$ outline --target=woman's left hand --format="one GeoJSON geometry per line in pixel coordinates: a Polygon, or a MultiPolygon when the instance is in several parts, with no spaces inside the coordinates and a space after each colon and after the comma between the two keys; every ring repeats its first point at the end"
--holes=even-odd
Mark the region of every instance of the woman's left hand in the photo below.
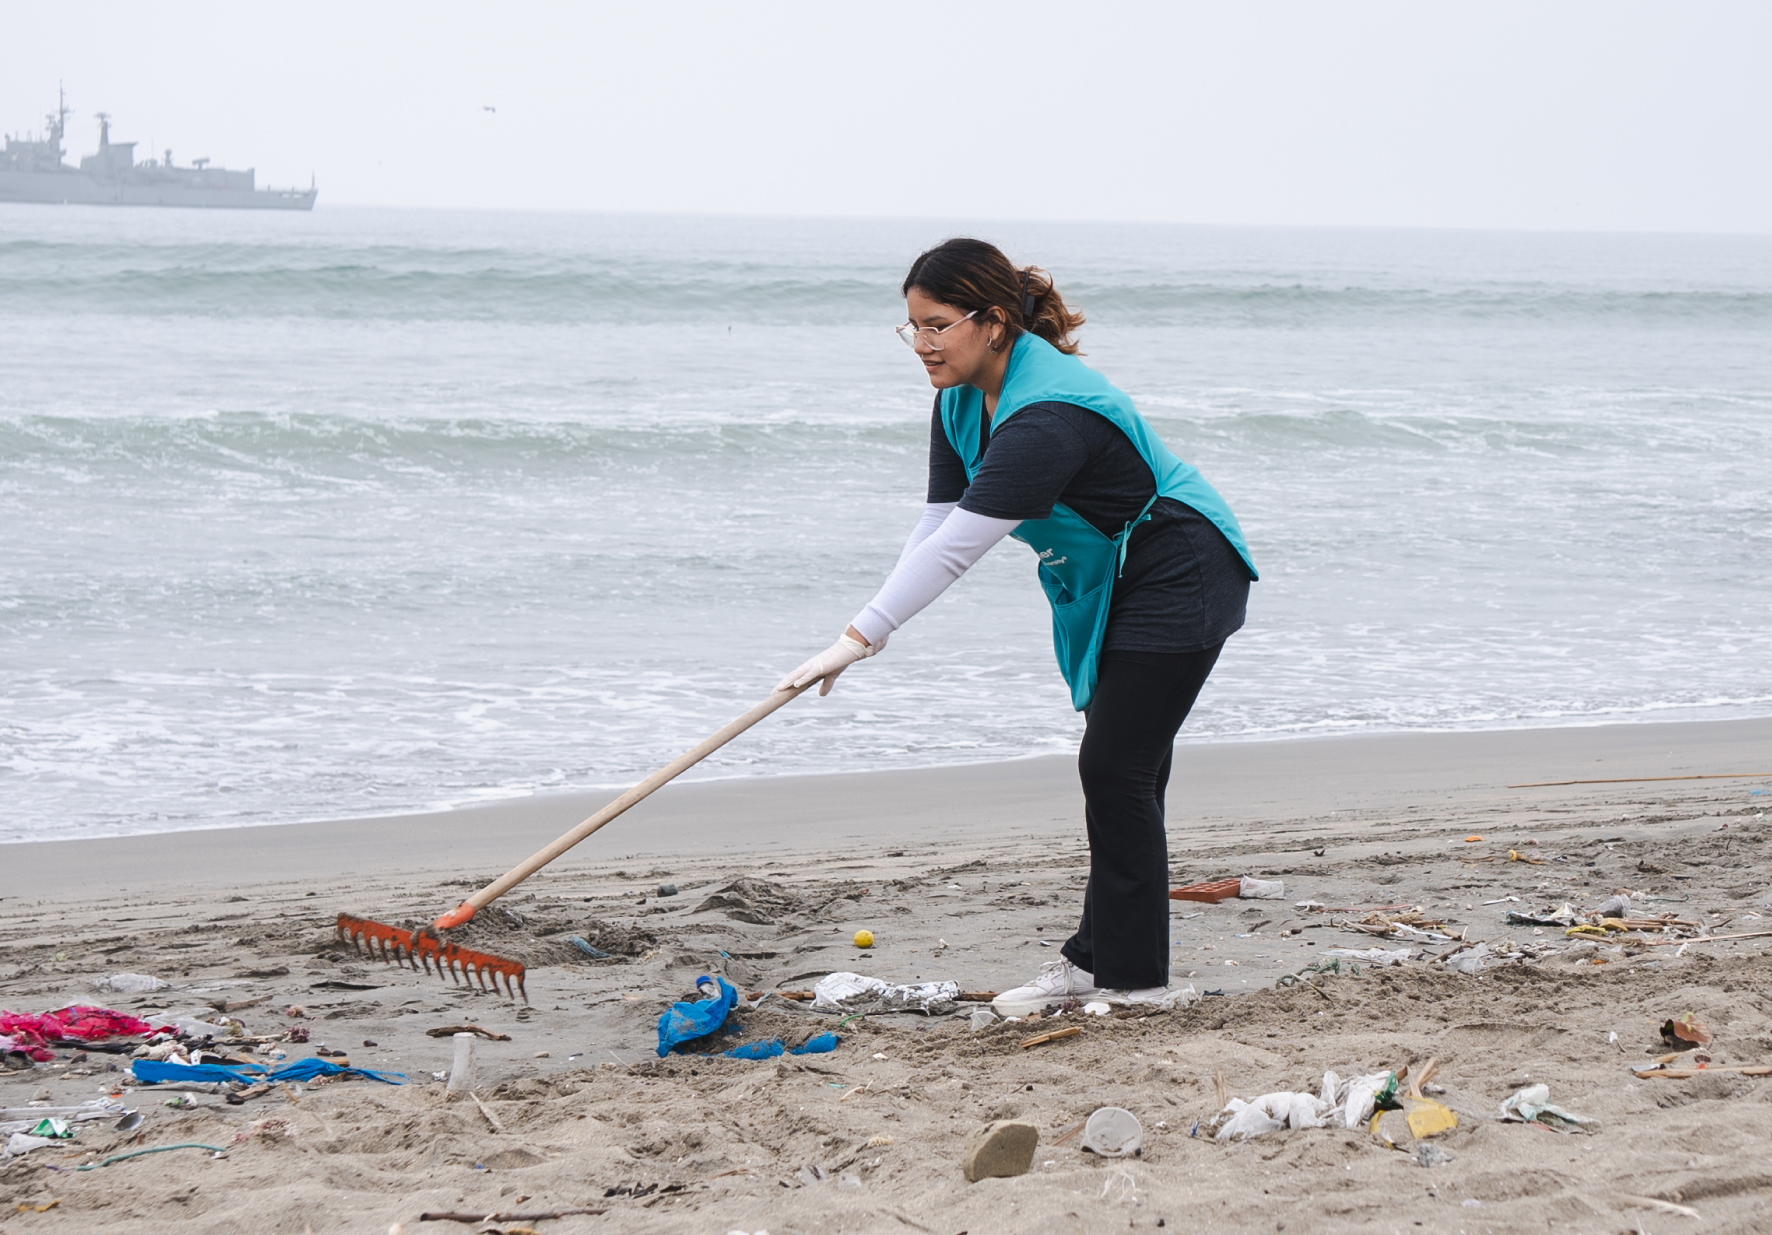
{"type": "Polygon", "coordinates": [[[871,646],[862,641],[858,633],[851,627],[835,644],[803,663],[778,683],[775,689],[778,691],[804,687],[823,678],[819,693],[821,697],[829,694],[841,672],[856,661],[875,655],[887,645],[885,637],[877,644],[871,646]]]}

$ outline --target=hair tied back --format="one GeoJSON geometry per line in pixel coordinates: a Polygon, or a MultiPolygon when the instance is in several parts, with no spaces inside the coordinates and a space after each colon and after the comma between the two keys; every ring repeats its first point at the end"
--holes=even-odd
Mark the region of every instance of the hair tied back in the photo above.
{"type": "Polygon", "coordinates": [[[995,245],[973,238],[957,237],[946,240],[916,257],[900,289],[906,295],[916,288],[940,304],[1003,322],[1002,344],[1012,343],[1023,330],[1044,340],[1064,354],[1079,354],[1074,332],[1084,323],[1084,315],[1067,307],[1048,273],[1037,266],[1017,267],[995,245]]]}

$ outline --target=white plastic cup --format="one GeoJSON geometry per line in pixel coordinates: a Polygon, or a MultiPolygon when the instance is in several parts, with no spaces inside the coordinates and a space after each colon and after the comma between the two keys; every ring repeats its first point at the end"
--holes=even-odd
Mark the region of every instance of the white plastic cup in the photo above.
{"type": "Polygon", "coordinates": [[[1136,1155],[1142,1150],[1142,1127],[1134,1114],[1122,1108],[1102,1106],[1087,1119],[1080,1147],[1103,1157],[1117,1158],[1136,1155]]]}

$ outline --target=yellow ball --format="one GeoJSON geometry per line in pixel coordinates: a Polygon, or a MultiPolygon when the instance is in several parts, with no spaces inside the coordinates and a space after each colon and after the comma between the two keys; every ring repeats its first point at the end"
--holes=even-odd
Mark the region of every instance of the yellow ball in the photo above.
{"type": "Polygon", "coordinates": [[[856,947],[865,949],[873,946],[874,940],[873,932],[863,929],[856,932],[853,941],[856,947]]]}

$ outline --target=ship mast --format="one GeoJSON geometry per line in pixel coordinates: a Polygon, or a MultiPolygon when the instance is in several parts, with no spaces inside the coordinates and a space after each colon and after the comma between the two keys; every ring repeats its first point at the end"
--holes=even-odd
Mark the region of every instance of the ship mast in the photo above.
{"type": "Polygon", "coordinates": [[[49,126],[49,136],[55,145],[58,164],[63,156],[62,143],[65,131],[65,121],[71,110],[65,102],[65,88],[58,81],[58,109],[54,115],[46,118],[49,126]]]}

